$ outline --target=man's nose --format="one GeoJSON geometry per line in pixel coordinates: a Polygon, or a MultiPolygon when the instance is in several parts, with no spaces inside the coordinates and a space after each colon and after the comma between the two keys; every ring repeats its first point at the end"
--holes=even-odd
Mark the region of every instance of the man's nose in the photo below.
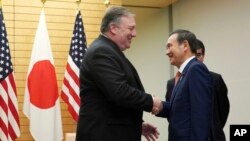
{"type": "Polygon", "coordinates": [[[135,29],[132,33],[132,37],[136,37],[136,32],[135,29]]]}
{"type": "Polygon", "coordinates": [[[170,51],[169,50],[167,47],[166,51],[166,55],[169,56],[170,51]]]}

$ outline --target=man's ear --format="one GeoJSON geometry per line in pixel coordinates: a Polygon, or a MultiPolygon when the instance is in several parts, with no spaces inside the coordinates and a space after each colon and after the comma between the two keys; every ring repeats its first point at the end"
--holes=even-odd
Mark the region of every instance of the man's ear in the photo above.
{"type": "Polygon", "coordinates": [[[117,27],[114,23],[110,23],[109,26],[111,34],[115,35],[117,32],[117,27]]]}
{"type": "Polygon", "coordinates": [[[184,40],[182,44],[182,45],[185,51],[186,50],[187,50],[189,46],[189,44],[187,40],[184,40]]]}

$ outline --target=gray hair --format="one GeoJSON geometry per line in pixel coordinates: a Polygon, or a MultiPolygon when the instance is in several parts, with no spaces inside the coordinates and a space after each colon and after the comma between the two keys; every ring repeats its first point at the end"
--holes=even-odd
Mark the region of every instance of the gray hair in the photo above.
{"type": "Polygon", "coordinates": [[[182,29],[178,29],[176,30],[171,33],[170,32],[170,36],[174,34],[177,34],[177,41],[179,44],[183,43],[184,40],[187,40],[190,46],[191,52],[195,54],[196,54],[197,46],[197,40],[195,34],[187,30],[182,29]]]}
{"type": "Polygon", "coordinates": [[[109,7],[106,11],[104,16],[102,20],[100,29],[101,33],[104,33],[108,31],[109,29],[109,24],[111,23],[115,23],[113,24],[119,25],[120,23],[120,21],[121,17],[126,16],[135,16],[135,14],[134,14],[124,7],[118,6],[113,6],[109,7]]]}

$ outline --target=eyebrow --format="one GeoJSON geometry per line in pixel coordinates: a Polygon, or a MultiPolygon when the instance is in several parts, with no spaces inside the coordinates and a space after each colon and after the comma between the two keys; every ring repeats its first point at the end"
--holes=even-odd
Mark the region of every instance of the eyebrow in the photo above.
{"type": "Polygon", "coordinates": [[[167,43],[166,46],[168,49],[172,44],[171,43],[167,43]]]}

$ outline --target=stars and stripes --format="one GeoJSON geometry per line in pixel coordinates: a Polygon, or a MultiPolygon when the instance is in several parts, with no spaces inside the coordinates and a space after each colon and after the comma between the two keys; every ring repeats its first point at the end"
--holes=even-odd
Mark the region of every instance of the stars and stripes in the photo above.
{"type": "Polygon", "coordinates": [[[14,76],[13,67],[12,65],[10,53],[6,30],[3,16],[2,9],[0,9],[0,62],[0,141],[12,141],[16,139],[16,138],[20,136],[20,126],[19,121],[18,106],[16,90],[16,85],[14,80],[14,76]]]}
{"type": "Polygon", "coordinates": [[[74,120],[77,121],[78,119],[78,114],[80,105],[79,88],[80,87],[79,80],[79,69],[85,53],[87,49],[86,44],[86,37],[84,31],[83,23],[81,13],[82,12],[78,11],[77,16],[75,22],[73,34],[70,47],[67,63],[63,82],[61,95],[63,100],[67,103],[68,107],[68,109],[74,120]]]}

